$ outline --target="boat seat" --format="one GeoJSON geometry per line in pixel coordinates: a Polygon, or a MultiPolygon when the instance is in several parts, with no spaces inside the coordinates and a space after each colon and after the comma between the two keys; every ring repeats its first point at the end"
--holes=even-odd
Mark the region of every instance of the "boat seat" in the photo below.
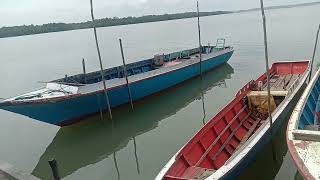
{"type": "Polygon", "coordinates": [[[183,175],[181,177],[184,179],[204,179],[208,177],[214,173],[216,171],[212,169],[201,168],[201,167],[192,166],[188,168],[187,168],[183,175]]]}
{"type": "MultiPolygon", "coordinates": [[[[268,92],[266,91],[252,91],[248,93],[247,96],[267,96],[268,94],[268,92]]],[[[270,91],[270,95],[273,96],[286,96],[288,93],[288,91],[270,91]]]]}
{"type": "Polygon", "coordinates": [[[310,130],[319,131],[320,130],[320,126],[318,125],[305,125],[305,129],[304,127],[305,130],[310,130]]]}

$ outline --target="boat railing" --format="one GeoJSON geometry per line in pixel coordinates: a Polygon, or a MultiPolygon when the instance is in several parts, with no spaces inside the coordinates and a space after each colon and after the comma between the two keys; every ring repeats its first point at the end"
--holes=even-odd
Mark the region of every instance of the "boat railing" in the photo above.
{"type": "Polygon", "coordinates": [[[218,38],[216,44],[216,48],[224,48],[225,46],[225,38],[218,38]]]}

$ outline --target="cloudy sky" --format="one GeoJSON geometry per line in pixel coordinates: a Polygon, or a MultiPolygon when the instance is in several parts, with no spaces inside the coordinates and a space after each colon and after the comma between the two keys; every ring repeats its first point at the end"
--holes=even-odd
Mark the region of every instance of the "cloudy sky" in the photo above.
{"type": "MultiPolygon", "coordinates": [[[[77,22],[86,21],[90,19],[89,0],[0,0],[0,27],[27,24],[40,24],[52,22],[77,22]]],[[[138,16],[150,14],[159,14],[180,12],[193,11],[195,10],[196,0],[93,0],[95,10],[96,18],[111,17],[138,16]]],[[[259,0],[199,0],[201,11],[226,10],[234,10],[247,9],[259,7],[259,0]]],[[[266,6],[293,4],[313,2],[318,0],[264,0],[266,6]]]]}

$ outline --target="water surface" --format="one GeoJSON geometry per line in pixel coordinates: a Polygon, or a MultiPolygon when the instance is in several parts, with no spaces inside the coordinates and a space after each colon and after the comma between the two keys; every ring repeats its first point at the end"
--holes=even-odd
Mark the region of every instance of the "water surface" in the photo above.
{"type": "MultiPolygon", "coordinates": [[[[35,121],[29,118],[0,110],[1,125],[0,130],[0,159],[14,165],[18,168],[44,179],[49,179],[50,175],[47,160],[54,157],[58,160],[61,174],[67,180],[104,179],[153,179],[163,166],[203,124],[203,114],[201,97],[203,92],[206,114],[204,121],[208,120],[233,98],[237,90],[248,81],[255,78],[264,71],[264,59],[263,38],[260,11],[244,13],[205,17],[201,18],[202,38],[203,44],[215,44],[216,39],[222,37],[227,39],[227,44],[234,46],[235,52],[228,64],[206,74],[202,83],[199,79],[194,79],[160,94],[135,103],[135,112],[130,112],[129,107],[124,106],[113,111],[115,120],[111,122],[106,119],[106,114],[92,116],[87,121],[65,128],[61,128],[35,121]]],[[[1,64],[0,69],[0,97],[7,98],[43,86],[42,82],[82,72],[81,59],[85,57],[88,71],[93,71],[99,68],[92,29],[72,31],[4,39],[0,39],[1,64]]],[[[197,31],[196,18],[160,22],[103,28],[98,29],[104,67],[110,67],[121,64],[121,57],[118,41],[118,37],[123,39],[125,55],[128,62],[132,62],[151,57],[155,54],[171,52],[197,46],[197,31]]],[[[271,63],[280,60],[298,60],[311,58],[316,30],[320,16],[319,5],[315,6],[280,9],[267,11],[269,53],[271,63]]],[[[284,133],[274,140],[280,161],[267,163],[268,158],[258,158],[254,166],[259,167],[251,171],[245,171],[243,177],[259,178],[264,177],[279,179],[293,179],[297,176],[294,166],[285,146],[284,133]],[[269,166],[263,166],[266,162],[269,166]]],[[[261,156],[269,151],[267,146],[261,156]]]]}

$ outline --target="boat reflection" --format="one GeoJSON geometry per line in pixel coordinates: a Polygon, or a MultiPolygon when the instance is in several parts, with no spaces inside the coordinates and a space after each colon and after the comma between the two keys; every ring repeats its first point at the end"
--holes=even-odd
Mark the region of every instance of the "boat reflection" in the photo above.
{"type": "Polygon", "coordinates": [[[134,147],[134,152],[132,152],[136,160],[137,172],[140,173],[139,162],[137,152],[136,141],[135,137],[156,128],[161,120],[174,114],[195,100],[201,98],[205,92],[217,86],[226,86],[225,80],[230,78],[234,72],[232,67],[227,63],[203,75],[201,81],[200,77],[188,81],[170,89],[158,95],[153,96],[134,103],[134,112],[131,112],[129,106],[123,106],[113,110],[114,119],[112,121],[108,120],[106,112],[102,113],[98,113],[94,116],[88,118],[88,120],[69,126],[60,129],[51,143],[41,157],[32,174],[42,179],[51,179],[51,171],[48,164],[48,159],[55,158],[59,165],[59,173],[62,178],[71,174],[80,168],[96,163],[112,155],[118,175],[118,179],[120,179],[120,171],[116,159],[116,152],[127,146],[129,142],[133,139],[134,147]]]}

